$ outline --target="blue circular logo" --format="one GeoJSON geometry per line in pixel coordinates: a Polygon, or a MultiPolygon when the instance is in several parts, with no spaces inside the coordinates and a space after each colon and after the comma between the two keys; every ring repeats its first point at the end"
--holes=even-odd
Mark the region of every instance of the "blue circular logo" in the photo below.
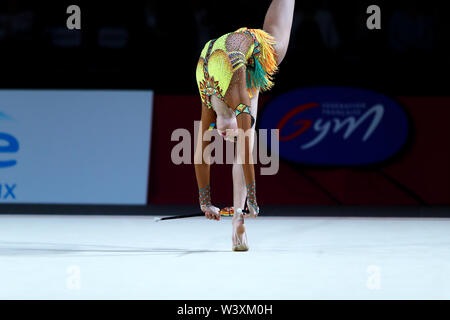
{"type": "Polygon", "coordinates": [[[393,100],[383,95],[363,89],[332,87],[317,87],[295,90],[277,97],[268,104],[263,113],[260,124],[260,129],[279,129],[280,157],[297,163],[317,165],[368,165],[384,161],[398,152],[405,143],[408,136],[408,118],[402,107],[393,100]]]}

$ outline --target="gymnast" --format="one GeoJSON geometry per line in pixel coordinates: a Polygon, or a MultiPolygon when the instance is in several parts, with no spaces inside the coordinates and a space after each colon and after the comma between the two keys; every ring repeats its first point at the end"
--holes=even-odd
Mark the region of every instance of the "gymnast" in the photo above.
{"type": "Polygon", "coordinates": [[[241,146],[235,154],[232,171],[233,187],[232,251],[247,251],[249,247],[243,218],[257,217],[260,211],[256,197],[255,173],[252,158],[258,103],[259,92],[271,89],[274,84],[273,77],[286,54],[289,42],[294,12],[295,0],[272,0],[265,17],[263,29],[242,28],[207,42],[202,51],[196,68],[196,77],[202,103],[201,108],[201,118],[195,152],[195,169],[199,195],[200,207],[207,219],[220,220],[220,210],[212,204],[210,182],[210,165],[203,157],[204,151],[210,142],[203,139],[205,131],[216,129],[225,140],[232,141],[241,146]],[[248,208],[248,213],[242,212],[246,204],[248,208]]]}

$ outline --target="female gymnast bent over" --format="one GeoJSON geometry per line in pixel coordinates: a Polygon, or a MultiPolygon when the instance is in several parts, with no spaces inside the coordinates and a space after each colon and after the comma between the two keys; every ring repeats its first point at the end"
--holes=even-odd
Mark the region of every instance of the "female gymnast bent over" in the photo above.
{"type": "Polygon", "coordinates": [[[203,136],[206,131],[216,128],[223,139],[231,141],[242,141],[235,155],[232,172],[233,178],[233,199],[234,215],[232,221],[232,251],[245,251],[249,248],[244,225],[244,217],[257,217],[260,211],[257,203],[254,167],[252,158],[259,92],[269,90],[273,85],[273,77],[285,55],[288,47],[292,25],[295,0],[272,0],[265,17],[263,29],[242,28],[207,42],[201,53],[196,70],[196,77],[202,103],[201,120],[195,154],[195,168],[201,209],[208,219],[220,220],[219,209],[212,204],[210,185],[210,165],[203,158],[204,149],[208,146],[209,141],[204,141],[203,136]],[[241,211],[245,204],[246,198],[249,213],[245,214],[241,211]],[[245,134],[249,129],[251,134],[245,134]]]}

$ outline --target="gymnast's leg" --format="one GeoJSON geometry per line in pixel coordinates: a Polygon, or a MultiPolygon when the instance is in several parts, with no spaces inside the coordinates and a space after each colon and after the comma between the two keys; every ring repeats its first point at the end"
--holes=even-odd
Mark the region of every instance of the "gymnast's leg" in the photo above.
{"type": "MultiPolygon", "coordinates": [[[[237,154],[235,154],[232,172],[233,172],[233,204],[234,208],[245,208],[245,200],[247,195],[245,179],[243,169],[241,164],[237,163],[237,154]]],[[[255,95],[251,100],[251,107],[250,111],[252,115],[256,120],[257,114],[258,103],[259,91],[257,91],[255,95]]],[[[252,134],[250,138],[250,147],[252,151],[254,147],[255,129],[255,125],[252,129],[252,134]]]]}
{"type": "Polygon", "coordinates": [[[263,29],[274,37],[276,41],[275,49],[277,53],[277,59],[278,65],[281,63],[285,56],[288,48],[290,38],[291,30],[293,19],[295,0],[272,0],[272,1],[266,14],[263,29]]]}
{"type": "MultiPolygon", "coordinates": [[[[289,42],[294,12],[295,0],[272,0],[272,1],[266,14],[263,29],[274,37],[276,41],[275,49],[277,53],[277,62],[279,65],[286,55],[289,42]]],[[[244,204],[246,196],[246,188],[244,175],[242,165],[236,163],[236,157],[233,166],[233,204],[234,208],[244,208],[244,204]]],[[[252,116],[256,119],[257,113],[259,90],[251,100],[251,110],[252,116]]],[[[254,134],[250,138],[250,144],[251,150],[253,150],[254,140],[254,134]]],[[[255,125],[252,129],[253,133],[255,130],[255,125]]]]}
{"type": "MultiPolygon", "coordinates": [[[[245,178],[242,166],[237,160],[237,152],[234,158],[232,173],[233,177],[233,208],[244,208],[247,195],[247,192],[245,178]]],[[[236,209],[232,220],[233,230],[232,238],[233,250],[245,251],[248,250],[248,243],[245,231],[244,218],[243,214],[239,214],[236,209]]],[[[250,102],[251,108],[250,112],[256,120],[257,114],[259,91],[258,90],[250,102]]],[[[255,135],[255,126],[253,126],[250,138],[250,151],[251,149],[253,152],[255,135]]]]}

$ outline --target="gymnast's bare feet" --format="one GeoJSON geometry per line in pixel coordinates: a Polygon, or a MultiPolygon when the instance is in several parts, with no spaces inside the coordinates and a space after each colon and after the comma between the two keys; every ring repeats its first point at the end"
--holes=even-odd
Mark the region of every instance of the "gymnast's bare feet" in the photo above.
{"type": "Polygon", "coordinates": [[[236,209],[232,219],[232,250],[235,251],[248,251],[248,245],[244,222],[244,217],[241,209],[236,209]]]}

